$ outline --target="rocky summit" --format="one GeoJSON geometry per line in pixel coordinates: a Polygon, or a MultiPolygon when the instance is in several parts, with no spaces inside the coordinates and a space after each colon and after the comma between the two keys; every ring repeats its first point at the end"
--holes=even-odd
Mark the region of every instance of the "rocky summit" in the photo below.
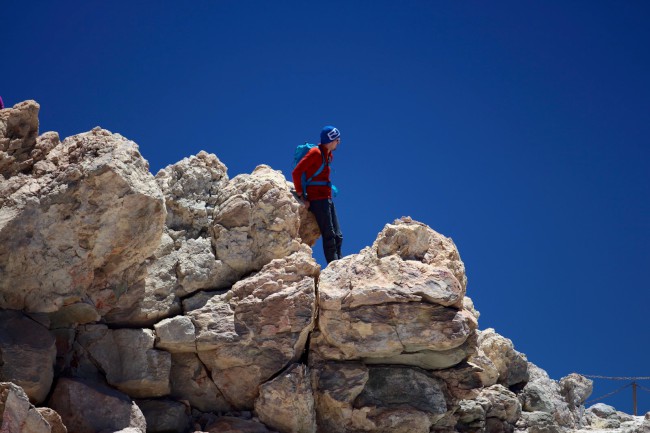
{"type": "Polygon", "coordinates": [[[0,432],[151,432],[292,433],[559,432],[650,432],[650,415],[635,418],[602,404],[584,408],[593,383],[576,373],[556,381],[516,350],[510,340],[491,329],[480,329],[478,312],[469,297],[464,263],[453,241],[407,216],[386,225],[371,246],[320,269],[310,250],[320,234],[314,219],[295,198],[284,174],[265,165],[230,179],[225,165],[214,155],[202,151],[152,175],[135,142],[100,128],[62,140],[55,132],[38,133],[38,103],[29,100],[0,111],[0,432]]]}

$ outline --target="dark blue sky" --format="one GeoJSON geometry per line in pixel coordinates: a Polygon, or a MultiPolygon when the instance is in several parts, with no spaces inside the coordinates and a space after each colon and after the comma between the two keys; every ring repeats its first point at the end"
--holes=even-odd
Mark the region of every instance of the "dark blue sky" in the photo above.
{"type": "MultiPolygon", "coordinates": [[[[262,162],[290,174],[294,146],[305,141],[317,141],[321,126],[334,123],[342,132],[342,144],[335,154],[334,179],[341,192],[336,202],[344,234],[344,254],[352,254],[371,244],[383,225],[407,214],[455,240],[468,270],[468,292],[481,312],[480,328],[493,327],[556,379],[575,371],[585,374],[650,376],[649,300],[650,262],[650,3],[642,1],[355,1],[194,1],[185,3],[166,1],[8,1],[3,1],[0,20],[4,34],[0,52],[0,94],[8,106],[29,98],[41,103],[41,131],[56,130],[65,138],[98,125],[137,141],[153,172],[203,150],[215,153],[229,168],[230,177],[251,171],[262,162]]],[[[631,413],[631,391],[621,398],[604,401],[631,413]]],[[[622,385],[598,381],[593,398],[622,385]]],[[[639,393],[639,411],[650,411],[650,393],[639,393]]],[[[320,244],[314,250],[322,264],[320,244]]]]}

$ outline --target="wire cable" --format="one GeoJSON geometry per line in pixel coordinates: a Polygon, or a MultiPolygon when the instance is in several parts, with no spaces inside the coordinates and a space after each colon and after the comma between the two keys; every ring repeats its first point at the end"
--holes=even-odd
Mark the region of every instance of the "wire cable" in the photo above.
{"type": "Polygon", "coordinates": [[[585,374],[581,375],[588,378],[596,379],[617,380],[635,381],[640,380],[650,380],[650,376],[646,377],[611,377],[607,376],[589,375],[583,375],[585,374]]]}
{"type": "Polygon", "coordinates": [[[612,392],[595,399],[590,400],[586,402],[585,403],[585,404],[589,404],[602,400],[611,396],[631,386],[632,384],[633,383],[629,383],[622,387],[617,389],[616,390],[612,392]]]}

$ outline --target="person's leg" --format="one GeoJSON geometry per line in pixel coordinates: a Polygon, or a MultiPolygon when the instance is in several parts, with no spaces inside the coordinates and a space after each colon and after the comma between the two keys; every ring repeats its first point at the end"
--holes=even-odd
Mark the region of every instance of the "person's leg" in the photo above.
{"type": "Polygon", "coordinates": [[[314,215],[318,224],[322,236],[323,248],[326,259],[328,263],[337,259],[337,250],[334,226],[332,221],[331,208],[329,204],[329,200],[326,199],[322,200],[318,200],[310,201],[310,205],[309,209],[314,215]]]}
{"type": "Polygon", "coordinates": [[[343,257],[341,251],[343,236],[340,227],[335,207],[333,201],[330,200],[331,212],[331,216],[334,232],[335,244],[336,242],[337,259],[341,259],[343,257]]]}

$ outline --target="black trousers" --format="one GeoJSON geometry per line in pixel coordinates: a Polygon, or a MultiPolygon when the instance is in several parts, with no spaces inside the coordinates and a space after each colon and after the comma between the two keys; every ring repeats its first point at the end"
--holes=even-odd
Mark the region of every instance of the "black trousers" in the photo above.
{"type": "Polygon", "coordinates": [[[314,214],[323,238],[323,244],[324,254],[328,263],[334,260],[342,258],[341,249],[342,241],[343,237],[340,228],[334,204],[331,199],[318,200],[310,201],[310,205],[309,210],[314,214]]]}

